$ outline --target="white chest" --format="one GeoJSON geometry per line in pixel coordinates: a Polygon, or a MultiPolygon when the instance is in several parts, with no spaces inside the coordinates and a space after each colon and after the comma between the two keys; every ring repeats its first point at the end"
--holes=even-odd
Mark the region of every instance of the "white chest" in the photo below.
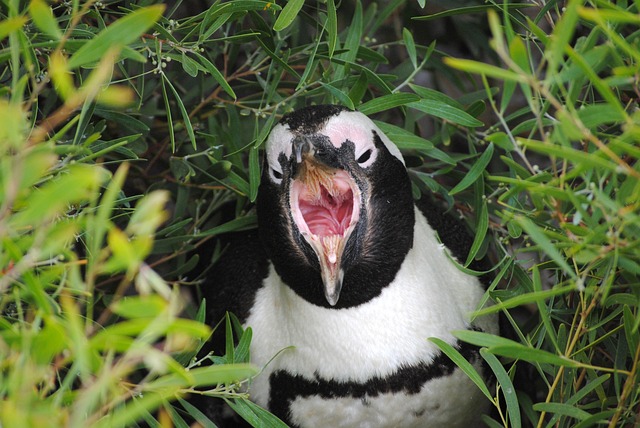
{"type": "MultiPolygon", "coordinates": [[[[256,303],[246,323],[254,329],[254,338],[251,348],[252,362],[265,368],[251,386],[251,398],[263,407],[268,405],[270,373],[283,369],[306,379],[318,378],[342,382],[365,382],[373,377],[383,378],[393,374],[400,368],[432,361],[439,351],[427,338],[437,337],[451,344],[456,343],[449,331],[468,328],[469,313],[475,309],[483,293],[478,280],[462,273],[448,259],[424,217],[417,210],[414,244],[394,281],[380,295],[369,302],[354,308],[338,310],[322,308],[309,304],[281,282],[272,267],[265,286],[257,294],[256,303]]],[[[383,394],[363,400],[346,397],[327,400],[316,397],[298,398],[291,406],[294,419],[302,426],[424,426],[458,412],[463,404],[477,416],[477,401],[476,389],[461,372],[431,380],[416,394],[383,394]]],[[[495,319],[476,320],[479,327],[488,332],[496,332],[495,319]]]]}

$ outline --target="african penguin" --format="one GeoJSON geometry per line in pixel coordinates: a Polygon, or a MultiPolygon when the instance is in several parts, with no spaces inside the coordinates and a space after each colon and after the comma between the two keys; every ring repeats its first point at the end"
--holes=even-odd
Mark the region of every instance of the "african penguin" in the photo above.
{"type": "Polygon", "coordinates": [[[488,375],[476,348],[457,341],[449,332],[461,329],[473,329],[498,334],[497,319],[489,315],[469,322],[469,314],[476,309],[485,290],[480,281],[457,268],[449,257],[465,260],[472,240],[464,228],[425,196],[417,203],[413,200],[410,180],[400,151],[365,114],[332,105],[320,105],[301,109],[284,116],[272,131],[266,143],[266,154],[257,204],[258,231],[235,239],[221,258],[213,275],[211,286],[202,291],[214,305],[209,314],[212,322],[217,322],[227,310],[234,312],[245,325],[252,327],[251,361],[264,369],[250,384],[250,398],[294,427],[474,427],[490,404],[481,392],[428,338],[437,337],[456,347],[481,373],[488,375]]]}

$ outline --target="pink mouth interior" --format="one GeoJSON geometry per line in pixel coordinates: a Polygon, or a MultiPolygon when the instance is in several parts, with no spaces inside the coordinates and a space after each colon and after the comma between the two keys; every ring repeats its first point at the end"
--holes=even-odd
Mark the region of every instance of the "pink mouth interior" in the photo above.
{"type": "Polygon", "coordinates": [[[350,222],[353,209],[353,194],[350,189],[344,194],[340,194],[335,197],[330,194],[322,185],[320,199],[300,197],[299,206],[303,217],[311,233],[318,236],[339,235],[343,235],[350,222]]]}
{"type": "Polygon", "coordinates": [[[302,219],[297,219],[298,225],[304,231],[300,221],[302,220],[311,234],[321,237],[336,235],[343,236],[350,225],[353,216],[354,202],[354,195],[350,186],[351,178],[343,171],[339,171],[332,177],[329,190],[323,184],[319,184],[319,192],[314,192],[305,184],[297,180],[293,184],[295,188],[293,194],[297,196],[297,201],[302,219]]]}

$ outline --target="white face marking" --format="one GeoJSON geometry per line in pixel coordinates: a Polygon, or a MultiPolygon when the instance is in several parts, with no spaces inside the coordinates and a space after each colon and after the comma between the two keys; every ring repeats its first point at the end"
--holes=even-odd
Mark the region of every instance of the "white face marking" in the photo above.
{"type": "Polygon", "coordinates": [[[282,182],[282,168],[278,159],[281,154],[284,154],[286,159],[290,159],[292,152],[292,142],[294,135],[289,131],[289,127],[278,123],[272,130],[266,144],[266,154],[269,167],[269,176],[272,182],[279,184],[282,182]]]}
{"type": "Polygon", "coordinates": [[[404,163],[403,157],[395,144],[365,115],[359,112],[344,111],[338,115],[330,118],[321,132],[329,137],[333,145],[338,148],[347,140],[351,141],[355,146],[355,158],[359,160],[367,151],[371,151],[368,159],[361,163],[359,161],[361,167],[365,168],[371,165],[375,160],[377,156],[377,150],[374,145],[373,136],[374,131],[378,134],[389,152],[404,163]]]}
{"type": "MultiPolygon", "coordinates": [[[[359,112],[344,111],[335,116],[330,117],[324,127],[317,132],[328,137],[333,145],[338,149],[347,139],[355,145],[355,158],[363,169],[373,164],[377,156],[377,150],[374,145],[373,136],[374,131],[379,135],[387,150],[404,164],[404,160],[397,146],[365,115],[359,112]]],[[[282,153],[286,159],[290,159],[292,152],[292,140],[296,137],[289,129],[289,125],[276,124],[266,142],[266,151],[269,168],[269,176],[272,182],[280,184],[282,180],[282,169],[278,159],[282,153]]]]}
{"type": "MultiPolygon", "coordinates": [[[[328,309],[312,305],[297,295],[280,281],[272,268],[264,288],[258,291],[255,305],[246,323],[254,329],[254,337],[251,347],[252,361],[260,367],[265,365],[282,349],[293,346],[276,357],[254,381],[251,387],[252,400],[266,406],[269,393],[268,377],[274,371],[282,368],[311,380],[317,375],[324,379],[364,382],[373,376],[387,377],[402,366],[430,360],[438,353],[438,348],[426,338],[437,337],[451,344],[456,343],[449,331],[468,328],[469,315],[477,306],[484,292],[477,278],[466,275],[456,268],[439,248],[435,233],[417,209],[414,244],[397,275],[396,280],[382,291],[381,295],[366,303],[353,308],[338,310],[328,309]]],[[[490,333],[497,333],[496,317],[489,316],[475,320],[475,325],[490,333]]]]}

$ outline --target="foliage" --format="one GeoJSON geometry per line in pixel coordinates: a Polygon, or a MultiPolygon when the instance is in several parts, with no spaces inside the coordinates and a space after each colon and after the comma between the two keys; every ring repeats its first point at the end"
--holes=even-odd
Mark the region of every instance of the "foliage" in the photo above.
{"type": "Polygon", "coordinates": [[[336,102],[372,115],[405,155],[417,195],[430,190],[465,218],[476,235],[470,258],[492,255],[495,279],[478,314],[501,311],[514,333],[507,338],[459,331],[458,338],[483,347],[482,354],[497,380],[496,388],[487,384],[446,344],[433,340],[470,375],[496,407],[495,418],[483,417],[488,426],[634,426],[640,413],[639,250],[640,151],[638,2],[587,0],[549,1],[543,5],[499,2],[323,2],[236,0],[206,4],[195,1],[86,1],[51,2],[11,0],[0,6],[0,240],[0,397],[0,424],[8,426],[131,425],[140,420],[154,426],[169,418],[178,426],[186,425],[186,413],[206,425],[206,419],[181,398],[194,388],[225,399],[254,426],[280,423],[248,400],[240,385],[257,370],[246,364],[250,329],[242,332],[230,316],[224,324],[229,337],[239,334],[237,347],[230,342],[225,356],[207,356],[217,365],[202,367],[192,357],[211,329],[202,323],[205,308],[188,303],[184,291],[199,285],[195,266],[215,261],[220,249],[215,236],[256,226],[252,204],[258,191],[261,145],[280,114],[311,103],[336,102]]]}

